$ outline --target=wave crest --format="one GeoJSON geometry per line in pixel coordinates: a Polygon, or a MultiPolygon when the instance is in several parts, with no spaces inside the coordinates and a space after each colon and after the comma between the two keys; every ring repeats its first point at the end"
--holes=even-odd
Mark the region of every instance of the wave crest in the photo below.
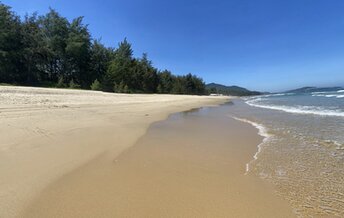
{"type": "Polygon", "coordinates": [[[282,111],[290,113],[299,114],[307,114],[311,115],[328,116],[335,116],[344,117],[344,112],[339,110],[331,110],[325,109],[321,107],[309,106],[287,106],[267,105],[260,104],[256,103],[260,100],[258,97],[257,99],[246,101],[247,104],[251,106],[262,108],[275,110],[282,111]]]}

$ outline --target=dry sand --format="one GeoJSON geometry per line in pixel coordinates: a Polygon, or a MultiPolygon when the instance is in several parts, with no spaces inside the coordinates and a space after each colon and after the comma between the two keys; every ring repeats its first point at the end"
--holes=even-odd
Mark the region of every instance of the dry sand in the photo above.
{"type": "MultiPolygon", "coordinates": [[[[25,207],[30,207],[33,199],[40,199],[39,195],[49,184],[53,185],[55,180],[59,178],[58,182],[71,175],[80,167],[91,166],[96,168],[100,167],[99,172],[103,172],[101,168],[107,165],[123,151],[133,145],[146,131],[150,124],[156,121],[165,119],[168,115],[172,113],[206,105],[212,105],[221,103],[229,99],[222,97],[163,95],[138,95],[116,94],[88,91],[20,87],[10,87],[0,86],[0,217],[19,217],[25,207]]],[[[106,194],[106,187],[90,187],[86,197],[92,199],[93,194],[97,195],[106,194]],[[105,188],[98,193],[97,188],[105,188]]],[[[88,207],[87,200],[84,195],[79,195],[75,204],[88,207]]],[[[103,202],[98,202],[99,207],[103,202]]],[[[93,176],[87,172],[87,176],[93,176]]],[[[102,215],[99,209],[98,215],[102,215]]],[[[98,172],[96,170],[89,173],[98,172]]],[[[94,182],[90,178],[90,183],[94,182]]]]}

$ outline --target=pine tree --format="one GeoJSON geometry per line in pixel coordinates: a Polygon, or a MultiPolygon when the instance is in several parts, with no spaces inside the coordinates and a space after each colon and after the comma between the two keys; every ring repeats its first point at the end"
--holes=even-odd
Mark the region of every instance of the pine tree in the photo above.
{"type": "Polygon", "coordinates": [[[114,84],[114,83],[118,84],[123,82],[123,83],[128,85],[131,81],[133,76],[133,61],[131,45],[130,42],[129,44],[125,38],[124,41],[120,43],[118,48],[116,49],[114,53],[114,57],[110,63],[105,78],[105,83],[108,84],[114,84]]]}
{"type": "Polygon", "coordinates": [[[89,32],[87,26],[82,23],[83,17],[78,17],[72,21],[69,27],[68,32],[68,37],[66,41],[66,47],[65,49],[67,61],[67,69],[66,69],[68,73],[71,77],[76,78],[77,82],[84,88],[88,88],[93,80],[90,74],[91,47],[91,37],[89,32]]]}
{"type": "Polygon", "coordinates": [[[23,74],[24,68],[22,54],[23,56],[23,47],[21,29],[21,25],[19,17],[12,12],[9,7],[5,5],[0,2],[0,83],[11,83],[22,82],[25,76],[23,74]]]}
{"type": "Polygon", "coordinates": [[[63,76],[67,78],[70,77],[70,71],[68,67],[68,60],[66,54],[66,48],[69,30],[69,23],[67,19],[60,16],[55,10],[51,9],[46,15],[40,17],[38,21],[43,35],[43,41],[45,49],[44,55],[45,57],[45,61],[42,66],[44,72],[48,80],[56,82],[59,77],[63,76]]]}
{"type": "Polygon", "coordinates": [[[70,21],[51,8],[43,17],[35,14],[25,16],[23,21],[7,6],[0,2],[0,83],[22,84],[27,85],[79,88],[125,93],[157,93],[194,94],[206,94],[205,85],[202,79],[190,73],[185,76],[176,76],[167,70],[160,72],[153,65],[145,52],[141,58],[134,58],[131,44],[125,39],[119,43],[117,49],[108,48],[101,44],[99,40],[92,40],[88,27],[83,22],[83,17],[78,17],[70,21]]]}

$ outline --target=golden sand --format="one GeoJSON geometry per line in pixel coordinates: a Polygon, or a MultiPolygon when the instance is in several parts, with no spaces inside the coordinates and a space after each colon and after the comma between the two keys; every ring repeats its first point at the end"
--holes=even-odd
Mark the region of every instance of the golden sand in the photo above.
{"type": "Polygon", "coordinates": [[[196,112],[186,115],[182,113],[172,116],[165,121],[157,122],[149,128],[147,133],[134,145],[117,157],[110,153],[104,153],[85,165],[62,177],[48,186],[22,214],[26,217],[275,217],[294,217],[288,204],[276,196],[272,186],[255,177],[245,175],[245,164],[250,161],[261,139],[257,134],[257,130],[248,124],[243,123],[221,115],[221,111],[210,112],[205,116],[201,116],[196,112]]]}
{"type": "MultiPolygon", "coordinates": [[[[47,185],[86,164],[97,157],[105,163],[112,158],[117,157],[120,153],[134,144],[140,136],[144,135],[148,127],[152,122],[164,119],[171,113],[205,105],[217,104],[225,101],[229,98],[219,97],[194,96],[160,95],[139,95],[117,94],[88,91],[19,87],[8,87],[0,86],[0,217],[18,217],[22,210],[30,205],[32,200],[38,196],[47,185]]],[[[98,194],[97,190],[90,190],[86,193],[87,197],[80,195],[75,203],[86,206],[87,199],[93,199],[92,194],[98,194]]],[[[76,185],[81,187],[84,182],[80,180],[81,184],[76,185]]],[[[61,201],[68,202],[67,197],[61,201]]],[[[103,194],[100,190],[99,195],[103,194]]]]}

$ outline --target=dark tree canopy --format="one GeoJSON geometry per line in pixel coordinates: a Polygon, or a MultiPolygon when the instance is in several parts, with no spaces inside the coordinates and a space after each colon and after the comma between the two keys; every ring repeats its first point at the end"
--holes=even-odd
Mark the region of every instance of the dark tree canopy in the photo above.
{"type": "Polygon", "coordinates": [[[23,65],[21,56],[23,52],[23,40],[21,35],[22,29],[21,23],[19,17],[14,14],[7,5],[0,4],[0,81],[11,83],[14,83],[23,79],[21,73],[23,70],[23,65]]]}
{"type": "Polygon", "coordinates": [[[93,40],[88,27],[83,21],[83,17],[78,17],[70,21],[53,9],[49,10],[47,14],[39,16],[35,13],[31,15],[26,15],[22,20],[7,6],[0,2],[0,83],[48,87],[71,88],[79,88],[124,93],[156,93],[189,94],[201,95],[206,93],[205,85],[202,79],[190,74],[183,76],[175,76],[169,70],[159,71],[145,53],[139,58],[134,57],[132,46],[126,39],[119,43],[117,48],[109,48],[105,46],[98,40],[93,40]]]}

